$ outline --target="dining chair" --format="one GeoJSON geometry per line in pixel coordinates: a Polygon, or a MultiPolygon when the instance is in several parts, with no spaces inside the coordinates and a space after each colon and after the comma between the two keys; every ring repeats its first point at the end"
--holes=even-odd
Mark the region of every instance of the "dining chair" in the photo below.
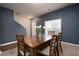
{"type": "Polygon", "coordinates": [[[57,39],[57,35],[52,35],[51,42],[50,40],[50,45],[44,49],[42,50],[37,50],[37,52],[43,55],[50,56],[59,56],[59,53],[57,43],[58,45],[57,41],[58,37],[57,39]]]}
{"type": "Polygon", "coordinates": [[[58,48],[60,48],[62,53],[63,53],[62,46],[61,45],[62,33],[58,33],[58,48]]]}
{"type": "MultiPolygon", "coordinates": [[[[24,36],[22,35],[16,35],[17,44],[18,50],[18,56],[26,56],[26,46],[24,42],[24,36]]],[[[27,54],[29,54],[28,52],[27,54]]]]}
{"type": "Polygon", "coordinates": [[[57,39],[58,41],[58,36],[56,35],[52,35],[52,38],[50,44],[50,51],[49,52],[50,56],[54,55],[55,56],[59,56],[58,44],[57,39]]]}

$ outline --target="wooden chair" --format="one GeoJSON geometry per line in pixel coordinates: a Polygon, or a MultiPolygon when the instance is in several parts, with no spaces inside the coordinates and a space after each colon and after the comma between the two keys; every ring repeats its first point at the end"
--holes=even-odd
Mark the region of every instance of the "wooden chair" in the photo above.
{"type": "Polygon", "coordinates": [[[62,34],[63,33],[58,33],[58,46],[61,50],[62,54],[63,52],[61,44],[62,34]]]}
{"type": "Polygon", "coordinates": [[[50,53],[49,51],[50,56],[54,55],[55,56],[59,56],[58,43],[57,41],[58,39],[57,35],[53,35],[50,43],[50,53]]]}
{"type": "Polygon", "coordinates": [[[50,42],[50,46],[49,46],[42,50],[38,50],[37,52],[43,55],[50,56],[58,56],[59,54],[58,48],[56,47],[58,47],[57,44],[58,44],[57,41],[57,35],[53,35],[51,41],[50,42]]]}
{"type": "Polygon", "coordinates": [[[16,35],[17,44],[18,48],[18,56],[26,56],[26,46],[24,42],[24,36],[22,35],[16,35]]]}

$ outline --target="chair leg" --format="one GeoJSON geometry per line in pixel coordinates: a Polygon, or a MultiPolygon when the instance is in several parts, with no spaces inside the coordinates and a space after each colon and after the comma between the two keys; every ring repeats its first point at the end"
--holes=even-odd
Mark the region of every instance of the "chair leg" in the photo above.
{"type": "Polygon", "coordinates": [[[20,56],[21,56],[20,52],[19,51],[17,55],[20,56]]]}
{"type": "Polygon", "coordinates": [[[62,54],[63,52],[61,44],[61,41],[59,45],[59,46],[61,50],[62,54]]]}
{"type": "Polygon", "coordinates": [[[54,48],[54,56],[56,56],[56,48],[54,48]]]}
{"type": "Polygon", "coordinates": [[[26,56],[26,45],[24,45],[24,56],[26,56]]]}
{"type": "Polygon", "coordinates": [[[24,52],[24,56],[26,56],[26,49],[24,52]]]}
{"type": "Polygon", "coordinates": [[[56,49],[56,56],[59,56],[59,50],[57,46],[56,49]]]}
{"type": "Polygon", "coordinates": [[[61,45],[60,46],[61,51],[63,54],[63,51],[61,45]]]}
{"type": "MultiPolygon", "coordinates": [[[[53,56],[57,56],[57,49],[55,48],[54,47],[53,56]]],[[[51,55],[52,57],[52,54],[51,55]]]]}

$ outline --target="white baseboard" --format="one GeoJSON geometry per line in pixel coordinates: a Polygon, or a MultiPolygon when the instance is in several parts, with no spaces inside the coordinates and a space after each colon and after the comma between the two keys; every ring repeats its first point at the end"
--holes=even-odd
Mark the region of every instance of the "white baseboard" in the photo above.
{"type": "Polygon", "coordinates": [[[10,42],[2,44],[0,46],[4,46],[15,43],[18,41],[12,41],[14,42],[10,42]]]}
{"type": "MultiPolygon", "coordinates": [[[[14,41],[12,42],[5,43],[0,45],[1,47],[4,46],[15,43],[18,41],[14,41]]],[[[3,51],[0,51],[0,55],[2,52],[3,51]]]]}
{"type": "Polygon", "coordinates": [[[70,43],[66,42],[62,42],[62,43],[70,45],[79,47],[79,45],[77,44],[70,43]]]}

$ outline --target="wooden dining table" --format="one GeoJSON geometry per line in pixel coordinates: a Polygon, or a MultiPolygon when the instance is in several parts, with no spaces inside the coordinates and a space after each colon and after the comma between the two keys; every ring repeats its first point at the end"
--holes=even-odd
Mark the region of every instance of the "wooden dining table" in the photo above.
{"type": "Polygon", "coordinates": [[[48,46],[50,43],[50,37],[48,36],[36,37],[38,36],[31,36],[27,37],[27,35],[24,39],[26,45],[30,48],[30,52],[31,56],[36,56],[37,55],[37,51],[36,53],[37,49],[41,48],[45,46],[48,46]]]}

